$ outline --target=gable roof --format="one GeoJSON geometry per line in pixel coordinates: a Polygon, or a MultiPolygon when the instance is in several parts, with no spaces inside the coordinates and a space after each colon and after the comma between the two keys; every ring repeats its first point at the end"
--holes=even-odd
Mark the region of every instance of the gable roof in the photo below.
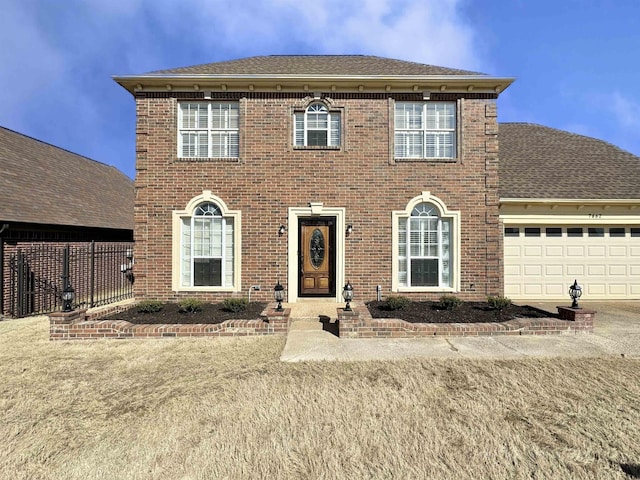
{"type": "Polygon", "coordinates": [[[514,78],[501,78],[475,72],[368,55],[271,55],[254,57],[155,71],[144,74],[114,76],[114,80],[132,93],[144,91],[164,91],[176,89],[195,91],[295,90],[321,88],[362,91],[365,87],[369,90],[392,91],[415,91],[432,90],[470,92],[501,92],[513,82],[514,78]]]}
{"type": "Polygon", "coordinates": [[[499,195],[503,199],[640,199],[640,158],[613,145],[597,139],[539,125],[524,123],[500,123],[499,128],[499,195]]]}
{"type": "Polygon", "coordinates": [[[0,127],[0,222],[17,222],[133,230],[133,219],[134,188],[132,180],[117,169],[5,128],[0,127]]]}
{"type": "Polygon", "coordinates": [[[257,56],[239,59],[150,72],[150,74],[195,74],[218,75],[242,75],[255,74],[276,75],[301,74],[324,75],[330,73],[334,75],[366,76],[373,75],[399,76],[406,75],[414,76],[433,75],[485,75],[480,73],[375,56],[363,55],[272,55],[268,56],[257,56]]]}

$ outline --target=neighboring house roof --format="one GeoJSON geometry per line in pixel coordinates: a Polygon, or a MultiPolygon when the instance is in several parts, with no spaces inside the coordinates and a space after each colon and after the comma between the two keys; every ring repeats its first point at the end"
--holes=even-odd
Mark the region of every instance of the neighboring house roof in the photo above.
{"type": "Polygon", "coordinates": [[[0,222],[18,222],[40,224],[90,227],[133,230],[134,186],[132,180],[115,168],[40,141],[5,128],[0,127],[0,222]]]}
{"type": "Polygon", "coordinates": [[[150,72],[145,74],[114,76],[114,80],[132,93],[183,88],[206,91],[284,90],[297,91],[303,88],[326,88],[361,91],[365,89],[390,92],[422,91],[427,90],[453,92],[500,93],[513,82],[514,78],[498,78],[481,73],[368,55],[271,55],[246,58],[150,72]]]}
{"type": "Polygon", "coordinates": [[[437,75],[485,75],[481,73],[429,65],[375,56],[361,55],[271,55],[269,56],[257,56],[233,60],[151,72],[149,74],[196,74],[219,75],[252,75],[259,74],[272,75],[307,74],[324,75],[328,74],[357,76],[364,75],[374,75],[397,76],[408,75],[412,76],[437,75]]]}
{"type": "Polygon", "coordinates": [[[499,193],[501,198],[536,199],[640,199],[640,158],[613,145],[597,139],[539,125],[523,123],[499,123],[499,174],[500,180],[499,193]]]}

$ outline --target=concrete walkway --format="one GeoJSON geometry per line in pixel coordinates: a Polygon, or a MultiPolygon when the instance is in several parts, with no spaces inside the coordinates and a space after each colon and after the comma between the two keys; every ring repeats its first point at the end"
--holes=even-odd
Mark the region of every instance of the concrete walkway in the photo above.
{"type": "MultiPolygon", "coordinates": [[[[594,333],[540,336],[452,337],[443,337],[412,339],[341,339],[337,337],[336,312],[344,304],[315,302],[290,304],[293,320],[281,358],[282,361],[346,361],[395,360],[407,358],[508,358],[541,357],[576,357],[619,356],[640,358],[640,302],[585,302],[580,306],[597,311],[594,333]]],[[[564,302],[526,302],[530,305],[556,313],[556,305],[564,305],[564,302]]]]}

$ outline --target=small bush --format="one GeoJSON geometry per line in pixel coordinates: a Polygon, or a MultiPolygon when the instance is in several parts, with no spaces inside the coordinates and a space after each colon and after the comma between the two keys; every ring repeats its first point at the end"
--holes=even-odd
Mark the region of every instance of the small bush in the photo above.
{"type": "Polygon", "coordinates": [[[236,313],[244,311],[247,309],[249,303],[246,298],[228,298],[222,301],[222,306],[224,310],[236,313]]]}
{"type": "Polygon", "coordinates": [[[200,312],[203,306],[203,302],[199,300],[195,299],[185,299],[178,302],[178,309],[180,313],[193,313],[200,312]]]}
{"type": "Polygon", "coordinates": [[[487,298],[487,302],[491,308],[500,312],[504,309],[508,307],[512,302],[510,298],[504,297],[495,297],[489,296],[487,298]]]}
{"type": "Polygon", "coordinates": [[[383,307],[385,310],[394,311],[401,310],[407,308],[411,302],[409,298],[402,296],[390,296],[386,298],[383,307]]]}
{"type": "Polygon", "coordinates": [[[140,302],[137,306],[137,311],[140,313],[155,313],[160,311],[163,307],[162,301],[154,300],[145,300],[140,302]]]}
{"type": "Polygon", "coordinates": [[[453,295],[444,295],[440,297],[440,304],[444,309],[449,310],[453,310],[459,307],[463,302],[461,299],[453,295]]]}

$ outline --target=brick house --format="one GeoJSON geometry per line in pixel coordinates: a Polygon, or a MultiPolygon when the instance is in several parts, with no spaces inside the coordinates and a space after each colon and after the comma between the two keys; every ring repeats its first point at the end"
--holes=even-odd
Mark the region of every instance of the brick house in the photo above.
{"type": "Polygon", "coordinates": [[[342,286],[350,281],[358,301],[394,294],[433,300],[450,293],[469,300],[504,294],[503,235],[499,183],[497,98],[514,79],[371,56],[263,56],[114,78],[135,97],[137,116],[135,229],[136,253],[136,297],[169,300],[188,297],[210,300],[243,295],[258,285],[253,298],[270,300],[275,282],[284,284],[288,303],[317,298],[341,300],[342,286]]]}
{"type": "Polygon", "coordinates": [[[469,299],[502,294],[502,239],[498,208],[498,152],[496,100],[512,79],[370,56],[266,56],[115,78],[136,97],[137,137],[135,224],[136,256],[136,298],[174,299],[182,297],[218,298],[244,294],[251,286],[260,285],[259,297],[271,299],[271,289],[279,280],[285,287],[289,303],[308,297],[341,298],[342,286],[350,281],[359,300],[375,298],[379,285],[383,294],[396,293],[418,297],[438,297],[447,292],[469,299]]]}

